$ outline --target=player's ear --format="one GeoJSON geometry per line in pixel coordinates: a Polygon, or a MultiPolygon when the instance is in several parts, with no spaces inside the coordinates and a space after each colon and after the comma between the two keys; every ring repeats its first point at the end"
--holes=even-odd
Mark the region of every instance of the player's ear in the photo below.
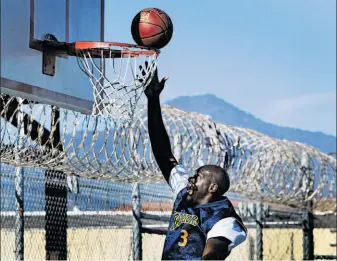
{"type": "Polygon", "coordinates": [[[208,190],[210,193],[215,193],[218,189],[218,185],[214,183],[211,183],[208,190]]]}

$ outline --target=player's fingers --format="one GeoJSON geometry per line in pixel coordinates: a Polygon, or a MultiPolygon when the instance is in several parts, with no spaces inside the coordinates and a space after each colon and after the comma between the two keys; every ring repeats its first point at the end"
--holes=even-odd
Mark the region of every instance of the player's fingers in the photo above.
{"type": "Polygon", "coordinates": [[[154,72],[153,78],[157,79],[158,82],[158,72],[157,67],[154,72]]]}
{"type": "Polygon", "coordinates": [[[137,78],[139,82],[142,83],[144,81],[143,78],[139,77],[139,75],[136,75],[136,80],[137,78]]]}
{"type": "Polygon", "coordinates": [[[158,88],[160,92],[164,89],[165,83],[167,81],[168,77],[164,77],[160,82],[158,85],[160,85],[158,87],[160,88],[158,88]]]}
{"type": "Polygon", "coordinates": [[[145,63],[145,68],[142,68],[144,67],[140,65],[139,68],[142,75],[143,76],[147,75],[146,74],[146,70],[147,66],[145,63]]]}
{"type": "Polygon", "coordinates": [[[145,65],[145,68],[141,71],[143,76],[145,76],[147,72],[147,65],[145,65]]]}
{"type": "Polygon", "coordinates": [[[166,84],[165,83],[168,79],[168,77],[164,77],[161,81],[160,84],[162,85],[166,84]]]}

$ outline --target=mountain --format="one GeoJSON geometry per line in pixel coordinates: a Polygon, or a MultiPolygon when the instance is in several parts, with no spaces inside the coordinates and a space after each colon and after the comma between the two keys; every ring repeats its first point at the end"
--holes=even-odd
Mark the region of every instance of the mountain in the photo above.
{"type": "Polygon", "coordinates": [[[311,145],[326,153],[336,152],[336,137],[319,132],[314,132],[293,128],[280,126],[262,121],[251,114],[246,112],[211,94],[204,94],[206,95],[194,96],[182,96],[166,102],[167,104],[181,109],[187,111],[210,115],[215,122],[247,128],[256,130],[269,136],[280,139],[284,139],[292,141],[296,141],[310,145],[311,145]]]}

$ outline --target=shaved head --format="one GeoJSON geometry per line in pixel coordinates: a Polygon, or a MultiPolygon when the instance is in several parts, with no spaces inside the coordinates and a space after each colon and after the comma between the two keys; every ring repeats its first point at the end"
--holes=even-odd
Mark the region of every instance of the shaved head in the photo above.
{"type": "Polygon", "coordinates": [[[230,186],[230,181],[229,176],[225,169],[221,167],[214,165],[205,165],[201,167],[200,166],[199,171],[200,171],[206,174],[206,173],[212,176],[217,184],[218,186],[218,192],[219,196],[222,195],[227,192],[230,186]]]}
{"type": "Polygon", "coordinates": [[[223,195],[228,191],[230,184],[230,180],[228,174],[225,169],[215,165],[204,165],[196,170],[194,176],[188,178],[187,194],[186,198],[186,202],[189,206],[193,206],[212,202],[223,199],[223,195]]]}

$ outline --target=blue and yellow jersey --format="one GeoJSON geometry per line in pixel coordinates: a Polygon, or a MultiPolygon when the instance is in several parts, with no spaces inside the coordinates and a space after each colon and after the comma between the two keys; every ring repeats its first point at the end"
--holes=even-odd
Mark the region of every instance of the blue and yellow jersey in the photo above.
{"type": "Polygon", "coordinates": [[[208,239],[216,237],[224,237],[231,241],[231,243],[228,248],[223,250],[226,254],[245,240],[247,235],[247,231],[240,218],[236,213],[230,201],[225,197],[221,200],[206,204],[190,207],[184,207],[183,202],[187,192],[188,174],[186,170],[183,166],[179,165],[173,169],[170,176],[169,183],[174,192],[176,197],[164,246],[162,260],[197,260],[201,258],[205,246],[208,239]]]}

